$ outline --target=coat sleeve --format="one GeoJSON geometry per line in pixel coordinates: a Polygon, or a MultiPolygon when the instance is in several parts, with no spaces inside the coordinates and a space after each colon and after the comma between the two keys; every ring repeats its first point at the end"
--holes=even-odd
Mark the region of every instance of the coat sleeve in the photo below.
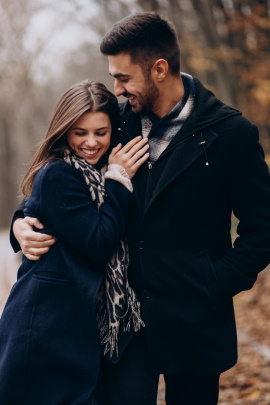
{"type": "Polygon", "coordinates": [[[75,249],[86,259],[97,263],[106,263],[116,249],[120,240],[123,236],[130,202],[133,200],[133,194],[119,182],[109,179],[105,183],[105,187],[107,196],[104,202],[98,211],[91,198],[90,193],[83,177],[80,172],[64,162],[56,162],[49,165],[44,169],[40,178],[39,187],[40,202],[39,202],[41,214],[56,232],[58,240],[75,249]]]}
{"type": "Polygon", "coordinates": [[[227,254],[213,264],[222,287],[226,294],[234,295],[244,290],[250,289],[253,285],[257,278],[257,274],[265,268],[270,263],[270,180],[269,171],[264,159],[264,153],[258,141],[258,131],[256,126],[252,125],[251,129],[246,142],[243,146],[242,154],[232,180],[231,195],[233,211],[239,222],[237,230],[238,236],[235,241],[233,248],[228,250],[227,254]]]}

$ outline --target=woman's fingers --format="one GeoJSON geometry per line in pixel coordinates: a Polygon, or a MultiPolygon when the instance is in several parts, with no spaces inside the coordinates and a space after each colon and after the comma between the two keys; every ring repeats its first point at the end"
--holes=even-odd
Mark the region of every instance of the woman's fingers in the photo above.
{"type": "Polygon", "coordinates": [[[149,148],[149,145],[148,144],[144,146],[134,153],[130,159],[130,162],[133,164],[141,157],[146,153],[149,148]]]}
{"type": "Polygon", "coordinates": [[[115,147],[113,148],[110,154],[111,157],[114,157],[117,152],[122,148],[122,144],[120,143],[115,147]]]}
{"type": "Polygon", "coordinates": [[[142,164],[146,162],[149,157],[150,154],[149,153],[145,153],[144,155],[133,164],[132,168],[134,172],[134,175],[138,169],[142,164]]]}
{"type": "Polygon", "coordinates": [[[148,138],[144,138],[131,147],[129,151],[126,154],[126,155],[128,158],[132,158],[136,153],[148,143],[148,138]]]}
{"type": "Polygon", "coordinates": [[[147,144],[148,140],[147,138],[143,139],[140,135],[129,142],[122,148],[120,144],[115,147],[112,151],[109,157],[109,164],[117,164],[122,166],[126,171],[130,178],[132,178],[138,169],[149,157],[149,153],[146,153],[150,146],[147,144]]]}
{"type": "Polygon", "coordinates": [[[124,155],[128,158],[132,157],[135,153],[139,150],[148,142],[148,138],[141,139],[143,138],[141,136],[137,136],[139,137],[136,137],[130,141],[122,148],[120,147],[123,145],[119,144],[114,148],[113,149],[110,155],[112,157],[114,157],[119,151],[119,154],[124,155]]]}
{"type": "Polygon", "coordinates": [[[138,136],[136,137],[127,143],[121,150],[122,153],[125,154],[129,152],[131,148],[137,144],[142,140],[142,137],[140,136],[138,136]]]}

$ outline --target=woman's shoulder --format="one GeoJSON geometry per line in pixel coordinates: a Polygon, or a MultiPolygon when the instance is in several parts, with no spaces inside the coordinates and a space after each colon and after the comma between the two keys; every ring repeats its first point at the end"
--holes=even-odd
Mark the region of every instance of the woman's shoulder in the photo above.
{"type": "Polygon", "coordinates": [[[52,171],[64,171],[68,170],[69,171],[70,169],[74,170],[74,168],[69,164],[62,159],[53,159],[43,166],[41,169],[44,173],[47,172],[54,170],[52,171]]]}
{"type": "Polygon", "coordinates": [[[36,177],[42,181],[46,180],[47,179],[56,179],[60,180],[62,177],[66,177],[67,176],[72,177],[81,178],[82,176],[79,170],[76,169],[72,166],[63,160],[59,159],[54,159],[49,162],[42,167],[38,172],[36,177]]]}
{"type": "Polygon", "coordinates": [[[80,187],[86,188],[86,183],[80,170],[78,170],[69,164],[64,161],[59,159],[57,161],[56,159],[49,162],[42,167],[37,173],[34,180],[33,189],[38,190],[42,189],[43,190],[53,192],[62,190],[64,186],[64,188],[73,188],[76,184],[80,187]]]}

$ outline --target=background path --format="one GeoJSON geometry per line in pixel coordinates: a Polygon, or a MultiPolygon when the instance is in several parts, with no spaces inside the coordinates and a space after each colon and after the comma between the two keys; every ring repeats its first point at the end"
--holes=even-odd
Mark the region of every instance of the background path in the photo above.
{"type": "Polygon", "coordinates": [[[2,310],[10,290],[16,279],[17,270],[20,264],[20,253],[15,254],[12,249],[9,242],[9,235],[8,231],[1,231],[0,234],[0,313],[2,313],[2,310]]]}

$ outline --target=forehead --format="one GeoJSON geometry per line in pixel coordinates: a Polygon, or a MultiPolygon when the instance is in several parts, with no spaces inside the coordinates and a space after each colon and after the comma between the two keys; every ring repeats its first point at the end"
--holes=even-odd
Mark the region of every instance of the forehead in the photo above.
{"type": "Polygon", "coordinates": [[[134,75],[139,72],[142,72],[141,66],[138,64],[131,63],[130,53],[120,53],[116,55],[112,55],[108,56],[109,66],[109,72],[111,76],[116,77],[126,75],[134,75]]]}
{"type": "Polygon", "coordinates": [[[110,118],[108,114],[101,112],[84,112],[86,113],[82,114],[72,126],[73,127],[84,127],[84,128],[88,127],[92,127],[96,128],[101,127],[110,127],[111,123],[110,122],[110,118]]]}

